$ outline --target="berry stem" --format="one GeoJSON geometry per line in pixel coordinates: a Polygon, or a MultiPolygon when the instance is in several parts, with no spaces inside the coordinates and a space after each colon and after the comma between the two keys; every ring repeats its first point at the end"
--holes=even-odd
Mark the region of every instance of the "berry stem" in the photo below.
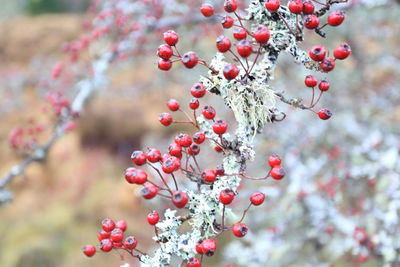
{"type": "Polygon", "coordinates": [[[164,184],[167,188],[168,191],[170,191],[168,192],[172,194],[172,191],[168,184],[165,180],[163,176],[159,170],[159,169],[152,165],[151,163],[147,162],[147,164],[155,170],[158,174],[164,184]]]}
{"type": "Polygon", "coordinates": [[[251,207],[252,205],[251,201],[249,205],[246,209],[245,209],[241,218],[239,221],[239,223],[242,222],[245,217],[246,214],[251,207]]]}

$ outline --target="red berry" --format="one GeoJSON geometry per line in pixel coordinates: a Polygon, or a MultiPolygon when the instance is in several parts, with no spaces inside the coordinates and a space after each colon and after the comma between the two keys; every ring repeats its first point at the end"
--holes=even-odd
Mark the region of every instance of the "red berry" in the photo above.
{"type": "Polygon", "coordinates": [[[123,246],[124,245],[120,242],[115,242],[114,241],[113,246],[119,248],[123,246]]]}
{"type": "Polygon", "coordinates": [[[235,12],[238,6],[236,0],[225,0],[224,5],[224,10],[229,13],[235,12]]]}
{"type": "Polygon", "coordinates": [[[331,26],[339,26],[344,21],[345,17],[345,12],[341,10],[336,10],[332,12],[328,15],[328,24],[331,26]]]}
{"type": "Polygon", "coordinates": [[[246,40],[241,40],[236,46],[238,54],[244,58],[250,56],[252,53],[252,46],[250,42],[246,40]]]}
{"type": "Polygon", "coordinates": [[[115,227],[115,224],[113,220],[106,218],[108,219],[104,219],[101,224],[102,224],[102,226],[103,230],[107,232],[111,232],[115,227]]]}
{"type": "Polygon", "coordinates": [[[217,165],[216,170],[216,174],[220,176],[223,176],[225,174],[225,170],[223,164],[219,164],[221,165],[217,165]]]}
{"type": "Polygon", "coordinates": [[[288,3],[288,7],[290,11],[291,12],[295,14],[300,14],[303,10],[303,4],[302,0],[290,0],[289,5],[288,3]]]}
{"type": "Polygon", "coordinates": [[[170,146],[169,144],[168,150],[170,155],[176,157],[181,158],[182,156],[182,148],[179,144],[173,143],[170,146]]]}
{"type": "Polygon", "coordinates": [[[166,44],[163,44],[159,46],[157,54],[159,57],[165,60],[169,60],[172,56],[173,55],[173,51],[171,47],[170,46],[166,44]]]}
{"type": "Polygon", "coordinates": [[[258,206],[262,204],[263,204],[263,203],[265,199],[265,195],[263,193],[259,192],[257,192],[253,193],[250,197],[250,200],[253,205],[258,206]]]}
{"type": "Polygon", "coordinates": [[[86,245],[83,249],[83,253],[88,257],[92,257],[96,252],[96,248],[92,245],[86,245]]]}
{"type": "Polygon", "coordinates": [[[155,197],[156,196],[158,192],[158,188],[155,185],[151,184],[147,184],[142,188],[140,192],[143,198],[147,199],[151,199],[155,197]]]}
{"type": "Polygon", "coordinates": [[[222,191],[221,191],[219,196],[219,200],[222,204],[227,205],[231,204],[235,196],[234,192],[230,189],[226,189],[222,191]]]}
{"type": "Polygon", "coordinates": [[[234,64],[228,64],[224,66],[223,73],[224,77],[228,80],[232,80],[232,79],[236,78],[239,73],[239,71],[238,67],[234,64]]]}
{"type": "Polygon", "coordinates": [[[215,151],[219,153],[223,151],[222,147],[221,147],[218,145],[217,144],[214,148],[215,151]]]}
{"type": "Polygon", "coordinates": [[[158,63],[158,67],[160,70],[167,71],[171,69],[172,65],[172,61],[170,60],[168,60],[160,59],[158,63]]]}
{"type": "Polygon", "coordinates": [[[185,192],[179,191],[175,191],[172,196],[172,201],[174,205],[178,208],[182,208],[185,207],[188,202],[189,197],[187,193],[185,192]]]}
{"type": "Polygon", "coordinates": [[[306,28],[310,29],[314,29],[318,27],[319,25],[319,18],[315,15],[308,15],[305,19],[304,24],[306,28]]]}
{"type": "Polygon", "coordinates": [[[159,213],[155,211],[150,212],[147,216],[147,220],[150,225],[155,225],[159,222],[160,218],[159,213]]]}
{"type": "Polygon", "coordinates": [[[178,101],[174,99],[170,99],[167,103],[167,107],[170,109],[168,110],[175,111],[179,110],[180,106],[180,105],[178,101]]]}
{"type": "Polygon", "coordinates": [[[169,30],[169,31],[163,33],[164,40],[168,45],[173,46],[178,43],[179,39],[179,38],[178,34],[174,31],[173,30],[169,30]]]}
{"type": "Polygon", "coordinates": [[[241,27],[236,27],[238,28],[234,28],[233,35],[234,38],[239,41],[245,39],[247,37],[247,33],[246,30],[241,27]]]}
{"type": "Polygon", "coordinates": [[[117,228],[116,228],[112,230],[110,235],[110,239],[114,242],[121,242],[123,238],[123,231],[121,229],[117,228]]]}
{"type": "Polygon", "coordinates": [[[188,147],[192,144],[192,140],[190,136],[187,134],[182,133],[174,137],[174,139],[175,143],[183,147],[188,147]]]}
{"type": "Polygon", "coordinates": [[[206,89],[203,83],[196,83],[191,87],[190,91],[191,95],[196,98],[200,98],[204,96],[206,93],[206,89]]]}
{"type": "Polygon", "coordinates": [[[214,108],[211,106],[205,106],[202,111],[203,116],[207,119],[212,119],[216,116],[216,112],[214,108]]]}
{"type": "Polygon", "coordinates": [[[173,122],[173,118],[172,118],[171,114],[167,113],[162,113],[161,115],[160,113],[158,120],[159,118],[160,123],[164,125],[164,126],[168,126],[173,122]]]}
{"type": "Polygon", "coordinates": [[[202,171],[201,176],[202,180],[208,183],[211,183],[215,181],[216,179],[216,174],[215,170],[211,169],[206,169],[202,171]]]}
{"type": "Polygon", "coordinates": [[[351,48],[348,44],[344,43],[336,47],[334,51],[334,57],[337,59],[342,60],[347,58],[351,53],[351,48]]]}
{"type": "Polygon", "coordinates": [[[221,35],[216,40],[216,46],[219,52],[223,53],[227,52],[230,48],[231,47],[231,43],[230,39],[221,35]]]}
{"type": "Polygon", "coordinates": [[[189,258],[187,262],[187,267],[200,267],[202,266],[201,262],[198,258],[194,257],[190,258],[189,258]]]}
{"type": "Polygon", "coordinates": [[[101,230],[98,234],[98,240],[100,241],[104,239],[106,239],[110,237],[110,232],[104,231],[106,230],[101,230]]]}
{"type": "Polygon", "coordinates": [[[318,112],[318,117],[319,115],[320,119],[325,120],[327,120],[333,115],[331,111],[327,109],[322,109],[318,112]]]}
{"type": "Polygon", "coordinates": [[[110,239],[104,239],[100,241],[100,249],[105,252],[108,252],[112,250],[114,245],[112,240],[110,239]]]}
{"type": "Polygon", "coordinates": [[[136,238],[132,236],[129,236],[125,238],[123,242],[123,245],[126,249],[131,250],[136,248],[138,243],[137,239],[136,238]]]}
{"type": "Polygon", "coordinates": [[[194,110],[198,108],[200,104],[198,99],[194,98],[192,98],[189,103],[189,105],[190,109],[194,110]]]}
{"type": "Polygon", "coordinates": [[[272,155],[268,158],[268,163],[270,167],[272,167],[279,166],[281,163],[281,159],[278,155],[274,154],[272,155]]]}
{"type": "Polygon", "coordinates": [[[188,51],[190,52],[185,53],[181,59],[182,62],[185,66],[186,67],[190,69],[196,66],[198,62],[198,57],[196,53],[192,51],[188,51]]]}
{"type": "Polygon", "coordinates": [[[283,167],[279,166],[275,166],[271,169],[270,174],[270,175],[273,179],[278,180],[282,179],[285,175],[286,173],[283,167]]]}
{"type": "Polygon", "coordinates": [[[309,75],[307,77],[306,75],[305,82],[304,80],[306,86],[311,88],[316,86],[318,83],[318,82],[315,76],[309,75]]]}
{"type": "Polygon", "coordinates": [[[145,164],[147,160],[146,154],[142,151],[134,151],[131,156],[131,159],[133,163],[140,166],[145,164]]]}
{"type": "Polygon", "coordinates": [[[319,84],[319,86],[318,86],[321,91],[325,91],[329,90],[330,86],[329,82],[325,80],[322,80],[319,84]]]}
{"type": "Polygon", "coordinates": [[[203,240],[199,240],[196,244],[195,248],[197,253],[204,255],[202,254],[204,254],[202,244],[203,240]]]}
{"type": "Polygon", "coordinates": [[[211,5],[206,3],[201,6],[200,10],[203,15],[203,16],[208,17],[212,16],[214,13],[214,7],[211,5]]]}
{"type": "Polygon", "coordinates": [[[152,163],[155,163],[161,160],[161,153],[158,149],[150,148],[147,153],[146,156],[148,161],[152,163]]]}
{"type": "Polygon", "coordinates": [[[174,156],[169,155],[165,157],[162,162],[162,170],[166,173],[171,173],[175,171],[180,168],[180,162],[179,158],[178,158],[174,156]]]}
{"type": "Polygon", "coordinates": [[[116,222],[116,226],[115,227],[123,231],[126,231],[127,227],[127,224],[125,220],[120,220],[116,222]]]}
{"type": "Polygon", "coordinates": [[[228,16],[223,16],[221,20],[221,23],[224,29],[225,28],[227,29],[232,27],[234,23],[234,19],[231,16],[227,15],[228,16]]]}
{"type": "Polygon", "coordinates": [[[267,26],[263,25],[259,25],[256,30],[255,30],[253,34],[256,41],[257,42],[262,44],[267,43],[270,38],[270,32],[267,26]]]}
{"type": "Polygon", "coordinates": [[[304,1],[303,4],[303,14],[308,15],[313,13],[315,9],[315,8],[314,4],[310,1],[304,1]]]}
{"type": "Polygon", "coordinates": [[[242,237],[246,235],[248,232],[248,228],[245,223],[240,223],[238,222],[233,225],[232,231],[234,235],[238,237],[242,237]]]}
{"type": "Polygon", "coordinates": [[[188,147],[187,151],[189,155],[193,155],[194,156],[199,154],[200,152],[200,146],[196,144],[191,144],[189,148],[188,147]]]}
{"type": "Polygon", "coordinates": [[[326,51],[325,47],[320,45],[315,45],[317,46],[314,46],[310,49],[309,54],[310,58],[315,61],[323,61],[326,55],[326,51]]]}
{"type": "Polygon", "coordinates": [[[215,240],[211,239],[205,239],[207,240],[203,240],[201,244],[203,254],[205,254],[207,256],[212,256],[215,252],[217,248],[215,240]]]}
{"type": "Polygon", "coordinates": [[[325,72],[329,72],[334,69],[335,65],[335,60],[331,58],[325,58],[320,64],[320,68],[325,72]]]}
{"type": "Polygon", "coordinates": [[[199,132],[195,133],[192,137],[193,141],[197,144],[202,144],[204,142],[205,138],[205,134],[202,132],[199,132]]]}
{"type": "Polygon", "coordinates": [[[280,1],[278,0],[268,0],[265,2],[265,6],[268,11],[273,12],[277,11],[279,9],[280,5],[280,1]]]}
{"type": "Polygon", "coordinates": [[[125,177],[126,181],[131,184],[142,184],[146,183],[147,179],[147,173],[144,171],[140,169],[134,168],[129,168],[126,170],[125,177]]]}
{"type": "Polygon", "coordinates": [[[225,121],[221,120],[218,120],[214,122],[212,127],[213,127],[214,134],[215,133],[219,135],[221,135],[223,134],[227,131],[228,127],[228,125],[225,121]]]}

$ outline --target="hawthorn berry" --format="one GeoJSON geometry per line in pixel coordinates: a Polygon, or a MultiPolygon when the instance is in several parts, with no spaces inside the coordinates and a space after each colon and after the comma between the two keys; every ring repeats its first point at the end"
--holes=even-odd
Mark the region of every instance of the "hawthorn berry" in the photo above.
{"type": "Polygon", "coordinates": [[[223,53],[227,52],[230,48],[231,47],[231,43],[230,39],[222,35],[216,39],[216,46],[218,51],[222,53],[223,53]]]}
{"type": "Polygon", "coordinates": [[[171,69],[172,65],[172,61],[170,60],[168,60],[160,59],[158,63],[158,67],[160,70],[167,71],[171,69]]]}
{"type": "Polygon", "coordinates": [[[114,245],[112,240],[110,239],[104,239],[100,241],[100,249],[105,252],[108,252],[112,250],[114,245]]]}
{"type": "Polygon", "coordinates": [[[279,9],[280,5],[280,1],[278,0],[267,0],[265,3],[265,7],[268,11],[273,12],[277,11],[279,9]]]}
{"type": "Polygon", "coordinates": [[[178,35],[175,31],[171,30],[166,31],[168,32],[164,32],[163,36],[164,40],[169,46],[173,46],[177,44],[179,40],[179,36],[178,35]]]}
{"type": "Polygon", "coordinates": [[[307,77],[306,75],[305,82],[304,80],[306,86],[311,88],[316,86],[318,83],[318,82],[315,76],[309,75],[307,77]]]}
{"type": "Polygon", "coordinates": [[[146,154],[147,160],[152,163],[155,163],[161,160],[161,153],[158,149],[150,148],[146,154]]]}
{"type": "Polygon", "coordinates": [[[305,19],[304,24],[307,29],[314,29],[318,27],[319,25],[319,18],[315,15],[308,15],[305,19]]]}
{"type": "Polygon", "coordinates": [[[147,182],[147,173],[144,171],[140,169],[134,168],[128,168],[125,174],[125,178],[128,183],[133,184],[143,184],[147,182]]]}
{"type": "Polygon", "coordinates": [[[221,135],[223,134],[227,131],[228,127],[228,125],[225,121],[221,120],[218,120],[214,122],[212,127],[213,127],[214,134],[215,133],[219,135],[221,135]]]}
{"type": "Polygon", "coordinates": [[[215,181],[216,179],[216,174],[215,170],[211,169],[206,169],[202,171],[201,176],[202,180],[206,182],[211,183],[215,181]]]}
{"type": "Polygon", "coordinates": [[[217,144],[214,148],[215,151],[219,153],[223,151],[222,147],[218,145],[217,144]]]}
{"type": "Polygon", "coordinates": [[[141,189],[140,194],[141,194],[143,198],[147,199],[151,199],[155,197],[156,196],[158,192],[158,188],[155,185],[151,184],[147,184],[141,189]]]}
{"type": "Polygon", "coordinates": [[[198,57],[196,53],[192,51],[189,51],[182,56],[181,60],[185,67],[190,69],[194,67],[198,64],[198,57]]]}
{"type": "Polygon", "coordinates": [[[221,165],[217,165],[216,170],[216,174],[220,176],[223,176],[225,174],[225,170],[223,164],[219,164],[221,165]]]}
{"type": "Polygon", "coordinates": [[[269,166],[272,167],[279,166],[281,163],[281,159],[278,155],[274,154],[270,156],[269,155],[268,162],[269,166]]]}
{"type": "Polygon", "coordinates": [[[120,242],[113,242],[113,246],[119,248],[123,246],[124,245],[120,242]]]}
{"type": "Polygon", "coordinates": [[[196,133],[192,136],[192,140],[197,144],[202,144],[204,142],[205,138],[205,134],[202,132],[198,132],[196,133]]]}
{"type": "Polygon", "coordinates": [[[238,222],[233,225],[232,231],[235,236],[240,237],[244,237],[248,232],[248,226],[247,228],[246,224],[238,222]]]}
{"type": "Polygon", "coordinates": [[[303,14],[308,15],[313,13],[315,9],[315,5],[310,1],[306,0],[308,1],[303,1],[303,11],[302,9],[303,14]]]}
{"type": "Polygon", "coordinates": [[[103,229],[104,230],[99,231],[98,236],[98,240],[100,241],[102,240],[110,237],[110,232],[108,232],[103,229]]]}
{"type": "Polygon", "coordinates": [[[174,143],[173,143],[169,145],[168,150],[170,155],[176,157],[181,158],[182,156],[182,149],[181,145],[174,143]]]}
{"type": "Polygon", "coordinates": [[[172,201],[174,205],[178,208],[182,208],[185,207],[188,202],[189,198],[188,194],[185,192],[179,191],[175,191],[172,196],[172,201]]]}
{"type": "Polygon", "coordinates": [[[278,165],[279,166],[275,166],[271,169],[270,174],[270,175],[273,179],[278,180],[282,179],[285,175],[286,173],[284,168],[278,165]]]}
{"type": "Polygon", "coordinates": [[[257,43],[261,43],[262,44],[267,43],[270,38],[270,32],[267,26],[263,25],[259,25],[256,29],[253,34],[255,39],[257,43]]]}
{"type": "Polygon", "coordinates": [[[203,254],[205,254],[207,256],[212,256],[215,252],[217,248],[216,243],[214,239],[207,239],[202,241],[201,246],[203,254]]]}
{"type": "Polygon", "coordinates": [[[198,258],[194,257],[192,257],[188,259],[187,263],[187,267],[200,267],[202,266],[201,262],[198,258]]]}
{"type": "Polygon", "coordinates": [[[159,45],[157,55],[161,58],[165,60],[169,60],[172,56],[173,55],[173,51],[171,47],[170,46],[166,44],[159,45]]]}
{"type": "Polygon", "coordinates": [[[191,95],[196,98],[200,98],[204,96],[206,93],[206,89],[203,83],[196,83],[191,87],[190,91],[191,95]]]}
{"type": "Polygon", "coordinates": [[[126,249],[131,250],[136,248],[138,243],[137,239],[136,238],[132,236],[129,236],[125,238],[123,242],[123,245],[126,249]]]}
{"type": "Polygon", "coordinates": [[[188,147],[192,144],[192,140],[190,136],[188,134],[180,133],[180,134],[174,137],[174,139],[175,143],[183,147],[188,147]]]}
{"type": "Polygon", "coordinates": [[[115,224],[113,220],[106,218],[108,219],[104,219],[101,224],[102,224],[102,226],[103,230],[107,232],[111,232],[115,227],[115,224]]]}
{"type": "Polygon", "coordinates": [[[235,12],[238,6],[236,0],[225,0],[224,3],[224,10],[229,13],[235,12]]]}
{"type": "Polygon", "coordinates": [[[320,119],[325,120],[327,120],[333,115],[331,111],[327,109],[322,109],[318,111],[318,115],[320,119]]]}
{"type": "Polygon", "coordinates": [[[123,232],[126,231],[127,227],[127,224],[125,220],[120,220],[116,222],[115,227],[123,231],[123,232]]]}
{"type": "Polygon", "coordinates": [[[329,72],[333,70],[335,66],[335,60],[331,58],[325,58],[320,64],[320,68],[325,72],[329,72]]]}
{"type": "Polygon", "coordinates": [[[234,23],[234,19],[230,16],[228,15],[221,17],[221,23],[223,27],[223,28],[228,29],[232,27],[234,23]]]}
{"type": "Polygon", "coordinates": [[[236,40],[240,41],[241,40],[246,39],[247,35],[247,33],[245,29],[241,27],[238,27],[234,28],[233,32],[233,36],[236,40]]]}
{"type": "Polygon", "coordinates": [[[214,13],[214,7],[210,4],[206,3],[201,6],[200,11],[203,15],[203,16],[207,17],[211,17],[214,13]]]}
{"type": "Polygon", "coordinates": [[[323,80],[319,83],[318,88],[322,91],[328,91],[330,87],[330,85],[328,81],[324,80],[323,80]]]}
{"type": "Polygon", "coordinates": [[[235,196],[234,192],[230,189],[226,189],[221,191],[219,196],[219,200],[222,204],[227,205],[231,204],[235,196]]]}
{"type": "Polygon", "coordinates": [[[303,4],[302,0],[290,0],[288,6],[288,7],[290,11],[291,12],[295,14],[300,14],[303,10],[303,4]]]}
{"type": "Polygon", "coordinates": [[[84,245],[83,252],[87,257],[92,257],[94,254],[95,256],[96,250],[95,246],[91,245],[86,245],[85,247],[84,245]]]}
{"type": "Polygon", "coordinates": [[[199,107],[200,103],[198,99],[194,98],[192,98],[189,103],[189,108],[193,110],[197,109],[199,107]]]}
{"type": "Polygon", "coordinates": [[[165,158],[162,163],[162,168],[163,172],[167,173],[171,173],[175,171],[180,168],[180,162],[179,158],[170,155],[170,156],[165,158]]]}
{"type": "Polygon", "coordinates": [[[263,203],[265,199],[265,195],[263,193],[259,192],[257,192],[253,193],[250,197],[250,200],[253,205],[258,206],[262,204],[263,204],[263,203]]]}
{"type": "Polygon", "coordinates": [[[180,106],[180,104],[177,100],[173,99],[170,99],[167,103],[167,105],[168,109],[172,111],[176,111],[179,110],[180,106]]]}
{"type": "Polygon", "coordinates": [[[131,155],[131,158],[132,162],[139,166],[144,165],[146,163],[147,159],[146,154],[142,151],[136,150],[138,151],[134,151],[131,155]]]}
{"type": "Polygon", "coordinates": [[[228,64],[224,66],[223,73],[224,77],[228,80],[232,80],[232,79],[236,78],[239,73],[239,71],[238,67],[234,64],[228,64]]]}
{"type": "Polygon", "coordinates": [[[215,115],[216,117],[216,112],[214,108],[211,106],[204,106],[203,110],[202,111],[203,116],[207,119],[214,119],[215,115]]]}
{"type": "Polygon", "coordinates": [[[159,222],[160,218],[159,213],[155,211],[150,212],[147,216],[147,220],[150,225],[155,225],[159,222]]]}
{"type": "Polygon", "coordinates": [[[203,249],[203,245],[202,247],[203,240],[199,240],[196,244],[195,248],[196,252],[202,255],[204,254],[203,249]]]}
{"type": "Polygon", "coordinates": [[[173,121],[172,115],[168,113],[162,113],[161,115],[160,113],[158,120],[159,118],[160,123],[164,125],[165,126],[169,126],[173,121]]]}
{"type": "Polygon", "coordinates": [[[345,17],[345,12],[341,10],[336,10],[332,12],[328,15],[328,21],[327,21],[330,26],[339,26],[344,21],[345,17]]]}
{"type": "Polygon", "coordinates": [[[123,231],[121,229],[117,228],[116,228],[112,230],[110,235],[110,239],[114,242],[121,242],[123,238],[123,231]]]}
{"type": "Polygon", "coordinates": [[[252,46],[250,42],[246,40],[241,40],[237,45],[236,47],[237,51],[240,56],[245,58],[251,55],[252,53],[252,46]]]}
{"type": "Polygon", "coordinates": [[[187,151],[189,155],[191,155],[195,156],[199,154],[200,152],[200,147],[199,145],[194,143],[195,144],[191,144],[188,148],[187,151]]]}
{"type": "Polygon", "coordinates": [[[348,44],[344,43],[336,47],[334,51],[334,57],[337,59],[342,60],[347,58],[351,53],[351,48],[348,44]]]}
{"type": "Polygon", "coordinates": [[[325,47],[320,45],[315,45],[317,46],[314,46],[310,49],[309,54],[310,58],[315,61],[323,61],[326,55],[326,51],[325,47]]]}

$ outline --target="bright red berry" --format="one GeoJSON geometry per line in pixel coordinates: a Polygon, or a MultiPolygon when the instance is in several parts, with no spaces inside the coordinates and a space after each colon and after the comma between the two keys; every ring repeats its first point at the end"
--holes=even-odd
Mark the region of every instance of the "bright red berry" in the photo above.
{"type": "Polygon", "coordinates": [[[207,240],[203,240],[201,244],[203,254],[205,254],[207,256],[212,256],[215,252],[217,248],[216,243],[214,239],[205,239],[207,240]]]}
{"type": "Polygon", "coordinates": [[[83,253],[88,257],[92,257],[96,252],[96,248],[92,245],[86,245],[83,249],[83,253]]]}
{"type": "Polygon", "coordinates": [[[232,79],[236,78],[239,73],[239,71],[238,67],[234,64],[228,64],[224,66],[223,73],[224,77],[228,80],[232,80],[232,79]]]}
{"type": "Polygon", "coordinates": [[[202,144],[204,142],[205,138],[205,134],[202,132],[198,132],[196,133],[192,136],[192,140],[197,144],[202,144]]]}
{"type": "Polygon", "coordinates": [[[208,183],[211,183],[215,181],[216,179],[216,174],[215,170],[211,169],[206,169],[202,171],[201,176],[202,180],[208,183]]]}
{"type": "Polygon", "coordinates": [[[211,106],[205,106],[202,111],[203,116],[207,119],[212,119],[216,116],[216,112],[214,108],[211,106]]]}
{"type": "Polygon", "coordinates": [[[270,32],[267,26],[263,25],[259,25],[256,29],[253,34],[256,41],[257,42],[262,44],[267,43],[270,38],[270,32]]]}
{"type": "Polygon", "coordinates": [[[280,1],[278,0],[268,0],[265,2],[265,6],[268,11],[273,12],[277,11],[279,9],[280,5],[280,1]]]}
{"type": "Polygon", "coordinates": [[[180,104],[177,100],[173,99],[170,99],[167,103],[167,107],[170,109],[168,110],[175,111],[179,110],[180,106],[180,104]]]}
{"type": "Polygon", "coordinates": [[[331,111],[327,109],[321,109],[318,113],[319,118],[323,120],[327,120],[333,115],[331,111]]]}
{"type": "Polygon", "coordinates": [[[223,28],[228,29],[232,27],[234,23],[234,19],[231,16],[227,15],[228,16],[223,16],[221,20],[221,25],[222,23],[223,28]]]}
{"type": "Polygon", "coordinates": [[[345,17],[345,12],[341,10],[336,10],[332,12],[328,15],[328,24],[331,26],[339,26],[344,21],[345,17]]]}
{"type": "Polygon", "coordinates": [[[104,239],[100,241],[100,249],[105,252],[108,252],[112,250],[114,245],[113,246],[113,241],[110,239],[104,239]]]}
{"type": "Polygon", "coordinates": [[[172,49],[169,45],[165,44],[163,44],[159,46],[157,54],[159,57],[165,60],[167,60],[171,58],[173,54],[173,50],[172,49]]]}
{"type": "Polygon", "coordinates": [[[190,92],[193,97],[199,98],[203,97],[206,93],[206,89],[203,83],[196,83],[191,87],[190,92]]]}
{"type": "Polygon", "coordinates": [[[127,227],[127,224],[125,220],[120,220],[116,222],[116,226],[115,227],[123,231],[126,231],[127,227]]]}
{"type": "Polygon", "coordinates": [[[123,231],[121,229],[117,228],[116,228],[112,230],[110,235],[110,239],[114,242],[121,242],[123,238],[123,231]]]}
{"type": "Polygon", "coordinates": [[[126,170],[125,177],[126,181],[131,184],[142,184],[146,183],[147,179],[147,173],[144,171],[140,169],[134,168],[129,168],[126,170]]]}
{"type": "Polygon", "coordinates": [[[225,121],[221,120],[218,120],[214,122],[212,127],[213,127],[214,134],[215,133],[219,135],[221,135],[223,134],[227,131],[228,127],[228,125],[225,121]]]}
{"type": "Polygon", "coordinates": [[[281,163],[281,159],[278,155],[274,154],[270,156],[269,155],[268,162],[269,166],[272,167],[279,166],[281,163]]]}
{"type": "Polygon", "coordinates": [[[248,232],[248,227],[243,223],[238,223],[240,222],[233,224],[232,232],[235,236],[240,237],[244,237],[248,232]]]}
{"type": "Polygon", "coordinates": [[[208,17],[212,16],[214,13],[214,7],[210,4],[209,4],[206,3],[201,6],[200,10],[203,15],[203,16],[208,17]]]}
{"type": "Polygon", "coordinates": [[[326,51],[325,47],[320,45],[315,45],[317,46],[314,46],[310,49],[309,54],[310,58],[315,61],[323,61],[326,55],[326,51]]]}
{"type": "Polygon", "coordinates": [[[186,67],[190,69],[196,66],[198,62],[198,57],[196,53],[192,51],[189,51],[182,56],[181,60],[182,62],[185,66],[186,67]]]}
{"type": "Polygon", "coordinates": [[[196,144],[192,144],[188,147],[187,151],[189,155],[193,155],[194,156],[199,154],[200,152],[200,146],[196,144]]]}
{"type": "Polygon", "coordinates": [[[108,232],[103,229],[104,230],[101,230],[98,234],[98,240],[100,241],[104,239],[106,239],[110,237],[110,232],[108,232]]]}
{"type": "Polygon", "coordinates": [[[185,192],[179,191],[175,191],[172,196],[172,201],[174,205],[178,208],[182,208],[185,207],[188,202],[189,198],[188,194],[185,192]]]}
{"type": "Polygon", "coordinates": [[[138,243],[137,239],[136,238],[132,236],[129,236],[125,238],[123,242],[123,245],[126,249],[131,250],[136,248],[138,243]]]}
{"type": "Polygon", "coordinates": [[[257,192],[253,193],[250,197],[250,200],[253,205],[257,206],[261,205],[264,201],[265,199],[265,195],[263,193],[259,192],[257,192]]]}
{"type": "Polygon", "coordinates": [[[319,25],[319,18],[315,15],[308,15],[305,19],[304,24],[306,28],[310,29],[314,29],[318,27],[319,25]]]}
{"type": "Polygon", "coordinates": [[[230,48],[231,47],[231,43],[230,39],[226,37],[221,35],[216,40],[216,46],[219,52],[223,53],[227,52],[230,48]]]}
{"type": "Polygon", "coordinates": [[[318,86],[321,91],[328,91],[330,87],[330,85],[328,81],[324,80],[322,80],[319,84],[319,86],[318,86]]]}
{"type": "Polygon", "coordinates": [[[219,196],[219,200],[222,204],[227,205],[231,204],[235,196],[234,192],[230,189],[226,189],[222,191],[221,191],[219,196]]]}
{"type": "Polygon", "coordinates": [[[115,242],[114,241],[113,246],[119,248],[123,246],[124,245],[120,242],[115,242]]]}
{"type": "Polygon", "coordinates": [[[179,158],[178,158],[174,156],[169,155],[163,159],[162,164],[162,168],[163,172],[167,173],[171,173],[175,171],[180,168],[180,162],[179,158]]]}
{"type": "Polygon", "coordinates": [[[310,1],[304,1],[303,4],[303,14],[308,15],[313,13],[315,9],[315,5],[310,1]]]}
{"type": "Polygon", "coordinates": [[[179,36],[178,35],[175,31],[171,30],[164,32],[163,36],[164,40],[168,45],[173,46],[177,44],[179,40],[179,36]]]}
{"type": "Polygon", "coordinates": [[[299,14],[302,13],[303,9],[303,4],[302,0],[290,0],[289,5],[288,3],[288,7],[290,11],[291,12],[295,14],[299,14]]]}
{"type": "Polygon", "coordinates": [[[347,58],[351,53],[351,48],[348,44],[344,43],[336,47],[334,51],[334,57],[337,59],[342,60],[347,58]]]}
{"type": "Polygon", "coordinates": [[[200,267],[202,266],[201,262],[198,258],[194,257],[190,258],[189,258],[187,262],[187,267],[200,267]]]}
{"type": "Polygon", "coordinates": [[[305,82],[304,80],[306,86],[311,88],[316,86],[318,83],[318,82],[315,76],[309,75],[307,77],[306,75],[305,82]]]}
{"type": "Polygon", "coordinates": [[[189,108],[193,110],[197,109],[199,107],[200,103],[198,99],[194,98],[192,98],[189,103],[189,108]]]}
{"type": "Polygon", "coordinates": [[[222,147],[218,145],[216,145],[215,147],[214,145],[214,150],[219,153],[223,151],[222,147]]]}
{"type": "Polygon", "coordinates": [[[246,39],[247,35],[247,33],[245,29],[241,27],[236,27],[238,28],[234,28],[233,32],[233,36],[236,40],[240,41],[241,40],[246,39]]]}
{"type": "Polygon", "coordinates": [[[146,154],[142,151],[135,151],[131,154],[131,158],[132,162],[139,166],[144,165],[146,163],[147,159],[146,154]]]}
{"type": "Polygon", "coordinates": [[[170,146],[169,144],[168,150],[170,155],[176,157],[181,158],[182,156],[182,148],[179,144],[173,143],[170,146]]]}
{"type": "Polygon", "coordinates": [[[147,184],[141,189],[140,194],[141,194],[143,198],[147,199],[151,199],[155,197],[156,196],[158,192],[158,188],[155,185],[151,184],[147,184]]]}
{"type": "Polygon", "coordinates": [[[325,58],[320,64],[320,68],[325,72],[329,72],[333,70],[335,66],[335,60],[331,58],[325,58]]]}
{"type": "Polygon", "coordinates": [[[242,40],[237,44],[236,48],[239,55],[245,58],[246,57],[250,56],[252,53],[252,46],[250,42],[246,40],[242,40]]]}
{"type": "Polygon", "coordinates": [[[159,222],[160,218],[159,213],[155,211],[150,212],[147,216],[147,220],[150,225],[155,225],[159,222]]]}
{"type": "Polygon", "coordinates": [[[203,240],[199,240],[196,244],[195,248],[197,253],[204,255],[202,254],[204,254],[202,244],[203,240]]]}
{"type": "Polygon", "coordinates": [[[162,113],[161,115],[160,113],[158,120],[159,118],[160,123],[164,125],[164,126],[168,126],[173,122],[173,118],[172,118],[171,114],[167,113],[162,113]]]}
{"type": "Polygon", "coordinates": [[[180,134],[174,137],[174,139],[175,143],[183,147],[188,147],[192,144],[192,140],[190,136],[188,134],[180,133],[180,134]]]}
{"type": "Polygon", "coordinates": [[[278,180],[282,179],[285,175],[286,173],[284,168],[280,166],[275,166],[271,169],[270,174],[270,175],[273,179],[278,180]]]}
{"type": "Polygon", "coordinates": [[[107,232],[111,232],[115,227],[115,224],[113,220],[107,218],[102,221],[102,226],[103,230],[107,232]]]}
{"type": "Polygon", "coordinates": [[[172,61],[170,60],[168,60],[160,59],[158,63],[158,67],[160,70],[167,71],[171,69],[172,65],[172,61]]]}
{"type": "Polygon", "coordinates": [[[224,10],[229,13],[235,12],[238,6],[236,0],[225,0],[224,3],[224,10]]]}

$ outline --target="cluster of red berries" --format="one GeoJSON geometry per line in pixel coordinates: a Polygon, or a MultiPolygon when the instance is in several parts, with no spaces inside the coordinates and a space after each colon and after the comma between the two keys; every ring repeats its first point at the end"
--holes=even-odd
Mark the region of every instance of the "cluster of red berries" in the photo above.
{"type": "Polygon", "coordinates": [[[311,59],[315,61],[320,62],[319,65],[321,69],[325,72],[327,72],[332,71],[335,67],[335,61],[336,59],[343,60],[347,58],[351,53],[351,48],[348,44],[344,43],[337,46],[334,51],[334,58],[332,58],[326,57],[327,53],[327,51],[324,46],[320,45],[313,46],[309,51],[309,55],[311,59]]]}

